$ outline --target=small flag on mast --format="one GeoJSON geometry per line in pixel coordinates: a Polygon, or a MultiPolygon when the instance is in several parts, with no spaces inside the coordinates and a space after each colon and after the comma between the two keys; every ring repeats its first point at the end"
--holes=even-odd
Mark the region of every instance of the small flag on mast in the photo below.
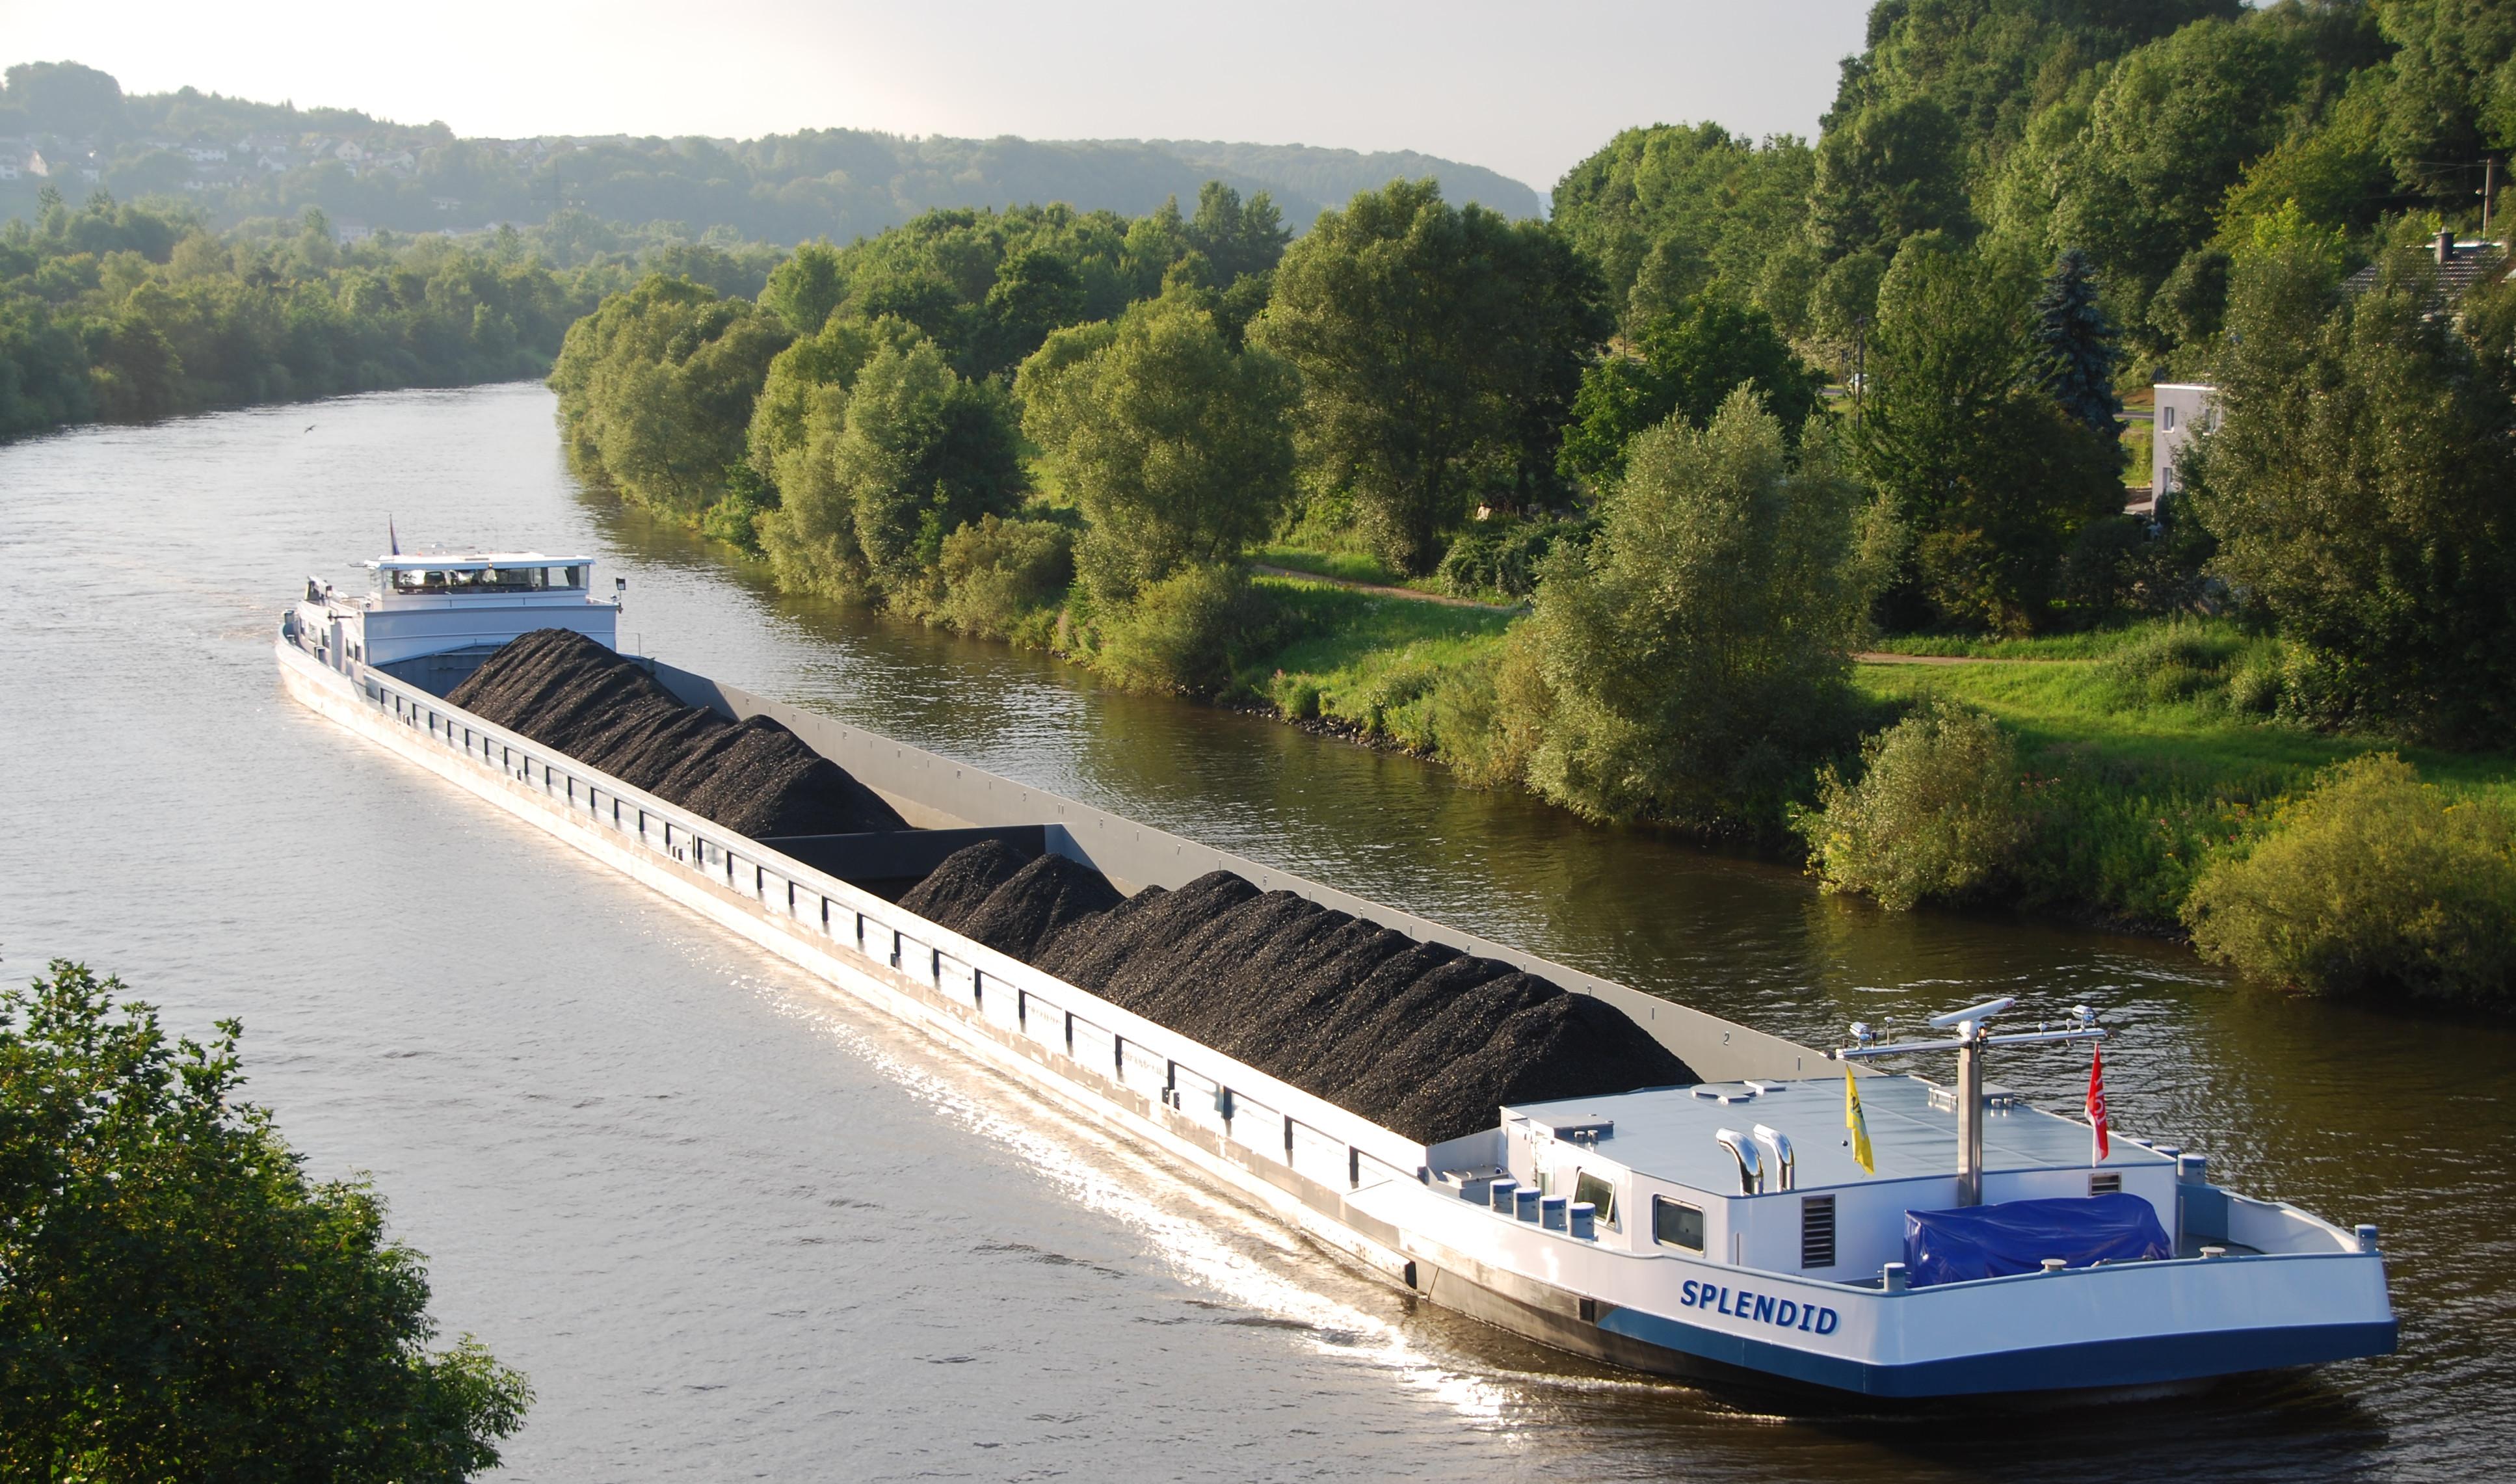
{"type": "Polygon", "coordinates": [[[2092,1166],[2102,1163],[2110,1153],[2108,1111],[2103,1083],[2102,1047],[2095,1050],[2085,1101],[2085,1111],[2092,1129],[2092,1166]]]}
{"type": "Polygon", "coordinates": [[[393,518],[389,515],[389,539],[390,555],[398,556],[398,533],[395,529],[393,518]]]}
{"type": "Polygon", "coordinates": [[[1875,1174],[1874,1157],[1860,1098],[1852,1073],[1846,1068],[1846,1124],[1850,1134],[1848,1142],[1854,1159],[1867,1173],[1875,1174]]]}

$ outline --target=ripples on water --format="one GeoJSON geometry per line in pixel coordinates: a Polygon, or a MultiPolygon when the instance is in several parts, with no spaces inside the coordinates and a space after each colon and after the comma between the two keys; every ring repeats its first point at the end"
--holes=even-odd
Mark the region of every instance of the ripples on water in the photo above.
{"type": "MultiPolygon", "coordinates": [[[[530,1373],[542,1399],[509,1456],[516,1478],[972,1477],[2245,1478],[2458,1476],[2503,1464],[2515,1343],[2507,1033],[2304,1003],[2226,985],[2170,946],[1991,919],[1886,915],[1820,898],[1787,869],[1701,855],[1646,832],[1594,830],[1517,797],[1456,789],[1442,771],[1223,712],[1101,693],[1056,662],[772,594],[756,574],[573,488],[561,469],[546,392],[512,387],[370,398],[58,437],[0,449],[0,760],[14,830],[0,858],[0,955],[15,975],[59,953],[119,970],[187,1031],[241,1013],[254,1087],[322,1174],[373,1170],[404,1237],[431,1255],[439,1314],[530,1373]],[[2049,1014],[2084,999],[2105,1009],[2118,1125],[2204,1149],[2230,1183],[2385,1228],[2406,1333],[2402,1357],[2171,1398],[2019,1416],[1786,1420],[1561,1358],[1366,1282],[1242,1206],[807,979],[284,701],[266,653],[273,616],[310,571],[346,585],[393,513],[406,539],[591,549],[631,581],[626,635],[668,659],[1807,1041],[2001,992],[2049,1014]]],[[[2085,1065],[2070,1054],[2020,1052],[1993,1077],[2054,1106],[2076,1104],[2085,1065]]]]}

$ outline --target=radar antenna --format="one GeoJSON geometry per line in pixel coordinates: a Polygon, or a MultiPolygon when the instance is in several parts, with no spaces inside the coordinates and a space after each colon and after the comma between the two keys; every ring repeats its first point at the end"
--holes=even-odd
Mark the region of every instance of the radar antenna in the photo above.
{"type": "Polygon", "coordinates": [[[1849,1031],[1854,1044],[1827,1053],[1832,1060],[1849,1061],[1933,1051],[1957,1051],[1957,1206],[1981,1205],[1985,1108],[1983,1055],[1986,1047],[2101,1039],[2107,1033],[2096,1025],[2096,1012],[2084,1004],[2071,1010],[2072,1023],[2060,1030],[2047,1030],[2041,1023],[2035,1031],[1993,1036],[1987,1031],[1990,1020],[2013,1007],[2015,998],[2004,996],[1931,1018],[1928,1023],[1934,1029],[1955,1032],[1947,1039],[1881,1043],[1866,1023],[1854,1022],[1849,1031]]]}

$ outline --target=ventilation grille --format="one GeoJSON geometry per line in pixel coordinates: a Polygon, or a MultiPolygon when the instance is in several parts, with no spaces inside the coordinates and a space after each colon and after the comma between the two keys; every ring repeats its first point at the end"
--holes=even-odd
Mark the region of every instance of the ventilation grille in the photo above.
{"type": "Polygon", "coordinates": [[[1830,1268],[1836,1264],[1836,1245],[1835,1197],[1828,1195],[1803,1198],[1801,1205],[1801,1266],[1805,1269],[1830,1268]]]}
{"type": "Polygon", "coordinates": [[[2093,1174],[2089,1177],[2089,1195],[2094,1196],[2119,1193],[2121,1189],[2121,1175],[2117,1172],[2093,1174]]]}

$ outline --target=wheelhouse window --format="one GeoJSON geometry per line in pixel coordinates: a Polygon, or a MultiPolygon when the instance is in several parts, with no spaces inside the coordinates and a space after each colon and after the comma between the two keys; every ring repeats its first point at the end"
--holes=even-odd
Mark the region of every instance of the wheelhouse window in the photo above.
{"type": "Polygon", "coordinates": [[[1701,1252],[1704,1249],[1704,1217],[1700,1208],[1656,1195],[1653,1199],[1653,1224],[1655,1240],[1660,1244],[1701,1252]]]}
{"type": "Polygon", "coordinates": [[[403,594],[426,594],[482,592],[526,592],[584,586],[586,568],[579,566],[553,568],[538,566],[517,566],[438,570],[396,570],[392,574],[393,591],[403,594]]]}

